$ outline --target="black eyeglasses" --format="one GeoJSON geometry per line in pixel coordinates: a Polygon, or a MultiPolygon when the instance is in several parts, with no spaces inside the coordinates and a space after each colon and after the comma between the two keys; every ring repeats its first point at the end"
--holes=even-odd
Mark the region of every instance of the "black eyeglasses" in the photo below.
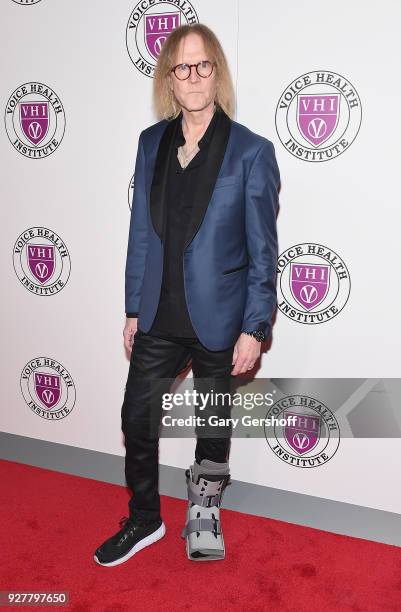
{"type": "Polygon", "coordinates": [[[198,75],[203,78],[207,78],[213,73],[213,68],[216,64],[215,62],[211,62],[207,60],[198,62],[197,64],[184,64],[186,63],[179,64],[172,68],[171,70],[179,80],[184,80],[188,79],[191,73],[192,67],[195,67],[198,75]]]}

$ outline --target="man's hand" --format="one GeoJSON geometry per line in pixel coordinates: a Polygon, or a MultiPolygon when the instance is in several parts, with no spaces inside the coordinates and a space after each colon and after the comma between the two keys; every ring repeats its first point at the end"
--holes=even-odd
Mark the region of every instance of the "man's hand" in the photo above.
{"type": "Polygon", "coordinates": [[[260,355],[261,345],[255,338],[245,333],[241,333],[234,347],[233,358],[233,363],[235,366],[231,372],[231,375],[235,375],[244,373],[251,369],[260,355]]]}
{"type": "Polygon", "coordinates": [[[124,345],[130,355],[132,350],[133,340],[134,335],[137,330],[137,326],[138,318],[126,318],[126,321],[123,333],[124,341],[124,345]]]}

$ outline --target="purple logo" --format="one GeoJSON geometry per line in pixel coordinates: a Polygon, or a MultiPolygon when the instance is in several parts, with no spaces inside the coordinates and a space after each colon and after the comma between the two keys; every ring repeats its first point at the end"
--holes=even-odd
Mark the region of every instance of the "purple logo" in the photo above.
{"type": "Polygon", "coordinates": [[[362,107],[358,92],[353,84],[345,77],[332,71],[322,70],[308,72],[295,78],[290,82],[282,93],[277,103],[275,119],[277,133],[282,144],[287,151],[298,159],[309,162],[318,163],[333,160],[347,150],[357,136],[360,128],[362,117],[362,107]]]}
{"type": "Polygon", "coordinates": [[[296,301],[302,306],[308,310],[310,310],[320,304],[327,295],[329,287],[330,266],[322,264],[300,264],[290,263],[290,286],[292,294],[296,301]]]}
{"type": "Polygon", "coordinates": [[[337,452],[340,442],[340,432],[339,425],[334,412],[317,398],[303,395],[296,395],[284,396],[276,401],[268,410],[266,416],[268,420],[274,417],[276,421],[265,425],[265,436],[269,447],[279,459],[288,465],[299,468],[315,468],[326,464],[337,452]]]}
{"type": "Polygon", "coordinates": [[[53,229],[38,226],[26,229],[19,235],[14,245],[13,254],[14,269],[21,284],[35,296],[54,296],[64,289],[69,278],[71,266],[70,258],[67,246],[60,236],[53,229]]]}
{"type": "Polygon", "coordinates": [[[27,259],[29,268],[36,279],[43,284],[49,280],[53,274],[55,267],[55,250],[53,245],[35,244],[31,243],[27,245],[27,259]]]}
{"type": "Polygon", "coordinates": [[[330,138],[337,126],[339,117],[340,94],[331,94],[329,95],[298,95],[297,100],[297,117],[299,130],[309,143],[317,147],[330,138]]]}
{"type": "Polygon", "coordinates": [[[59,401],[61,392],[60,387],[60,377],[59,375],[36,371],[34,374],[34,386],[37,397],[46,408],[49,409],[53,408],[59,401]]]}
{"type": "Polygon", "coordinates": [[[20,122],[22,131],[31,143],[36,146],[46,137],[49,127],[49,106],[47,101],[43,101],[39,102],[26,102],[19,104],[20,114],[20,122]]]}
{"type": "Polygon", "coordinates": [[[191,0],[187,0],[183,3],[179,3],[175,0],[167,0],[145,3],[139,0],[131,11],[126,28],[126,43],[128,54],[135,68],[148,77],[153,78],[157,62],[162,48],[171,33],[181,25],[191,25],[199,22],[197,11],[191,0]]]}
{"type": "Polygon", "coordinates": [[[291,416],[295,416],[295,425],[286,425],[284,428],[284,435],[287,442],[292,449],[301,456],[309,452],[316,446],[320,439],[321,421],[319,415],[301,414],[285,411],[283,415],[284,417],[291,416]]]}
{"type": "Polygon", "coordinates": [[[5,108],[5,122],[7,134],[11,144],[16,152],[32,160],[44,159],[55,152],[62,141],[65,129],[65,114],[61,99],[49,85],[34,81],[20,84],[10,95],[5,108]]]}
{"type": "Polygon", "coordinates": [[[291,246],[280,254],[277,261],[277,300],[278,310],[296,323],[314,325],[328,322],[340,313],[347,303],[350,293],[350,274],[344,261],[333,249],[318,243],[300,243],[291,246]]]}
{"type": "Polygon", "coordinates": [[[30,359],[25,365],[22,370],[20,380],[21,392],[26,403],[32,412],[36,415],[48,421],[59,421],[69,415],[74,407],[76,399],[76,392],[74,382],[70,374],[63,364],[51,357],[45,356],[38,356],[30,359]]]}
{"type": "Polygon", "coordinates": [[[162,14],[153,14],[145,15],[145,44],[148,51],[153,58],[157,61],[162,46],[170,33],[176,28],[181,25],[180,18],[180,12],[169,12],[162,14]]]}

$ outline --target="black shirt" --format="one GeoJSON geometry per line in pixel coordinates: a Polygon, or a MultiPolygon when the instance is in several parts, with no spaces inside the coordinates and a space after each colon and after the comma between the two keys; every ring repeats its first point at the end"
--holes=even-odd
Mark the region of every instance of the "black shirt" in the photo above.
{"type": "Polygon", "coordinates": [[[160,337],[175,337],[197,339],[196,333],[192,326],[187,307],[185,296],[183,272],[183,252],[186,232],[192,211],[192,195],[196,192],[199,175],[199,169],[206,159],[218,117],[218,109],[216,109],[203,136],[198,142],[199,150],[186,167],[182,168],[177,157],[177,147],[186,144],[182,129],[182,121],[179,122],[169,169],[167,188],[167,213],[165,231],[163,274],[160,298],[157,312],[151,328],[148,334],[160,337]]]}

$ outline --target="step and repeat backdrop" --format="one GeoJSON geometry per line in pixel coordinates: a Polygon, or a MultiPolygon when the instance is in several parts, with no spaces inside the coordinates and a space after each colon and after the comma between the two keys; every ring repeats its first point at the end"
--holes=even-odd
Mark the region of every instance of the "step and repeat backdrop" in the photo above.
{"type": "MultiPolygon", "coordinates": [[[[173,29],[182,24],[204,22],[218,35],[227,56],[236,93],[236,120],[273,142],[281,174],[277,277],[278,305],[271,343],[264,352],[254,379],[238,385],[238,394],[258,392],[266,396],[259,409],[241,408],[251,416],[294,414],[293,427],[272,426],[246,433],[246,425],[233,436],[230,460],[233,478],[264,485],[401,513],[401,494],[392,484],[401,471],[399,394],[400,368],[400,253],[399,150],[401,88],[397,74],[401,47],[398,31],[401,4],[388,0],[381,3],[339,0],[335,6],[314,6],[303,0],[275,3],[220,0],[108,1],[3,0],[0,12],[2,72],[0,99],[4,120],[1,133],[3,236],[1,241],[2,313],[2,392],[1,431],[46,440],[118,455],[125,453],[119,418],[129,363],[123,344],[124,308],[124,271],[139,132],[158,120],[152,108],[153,73],[161,47],[173,29]]],[[[195,443],[191,436],[165,436],[161,440],[161,464],[184,467],[192,462],[195,443]]]]}

